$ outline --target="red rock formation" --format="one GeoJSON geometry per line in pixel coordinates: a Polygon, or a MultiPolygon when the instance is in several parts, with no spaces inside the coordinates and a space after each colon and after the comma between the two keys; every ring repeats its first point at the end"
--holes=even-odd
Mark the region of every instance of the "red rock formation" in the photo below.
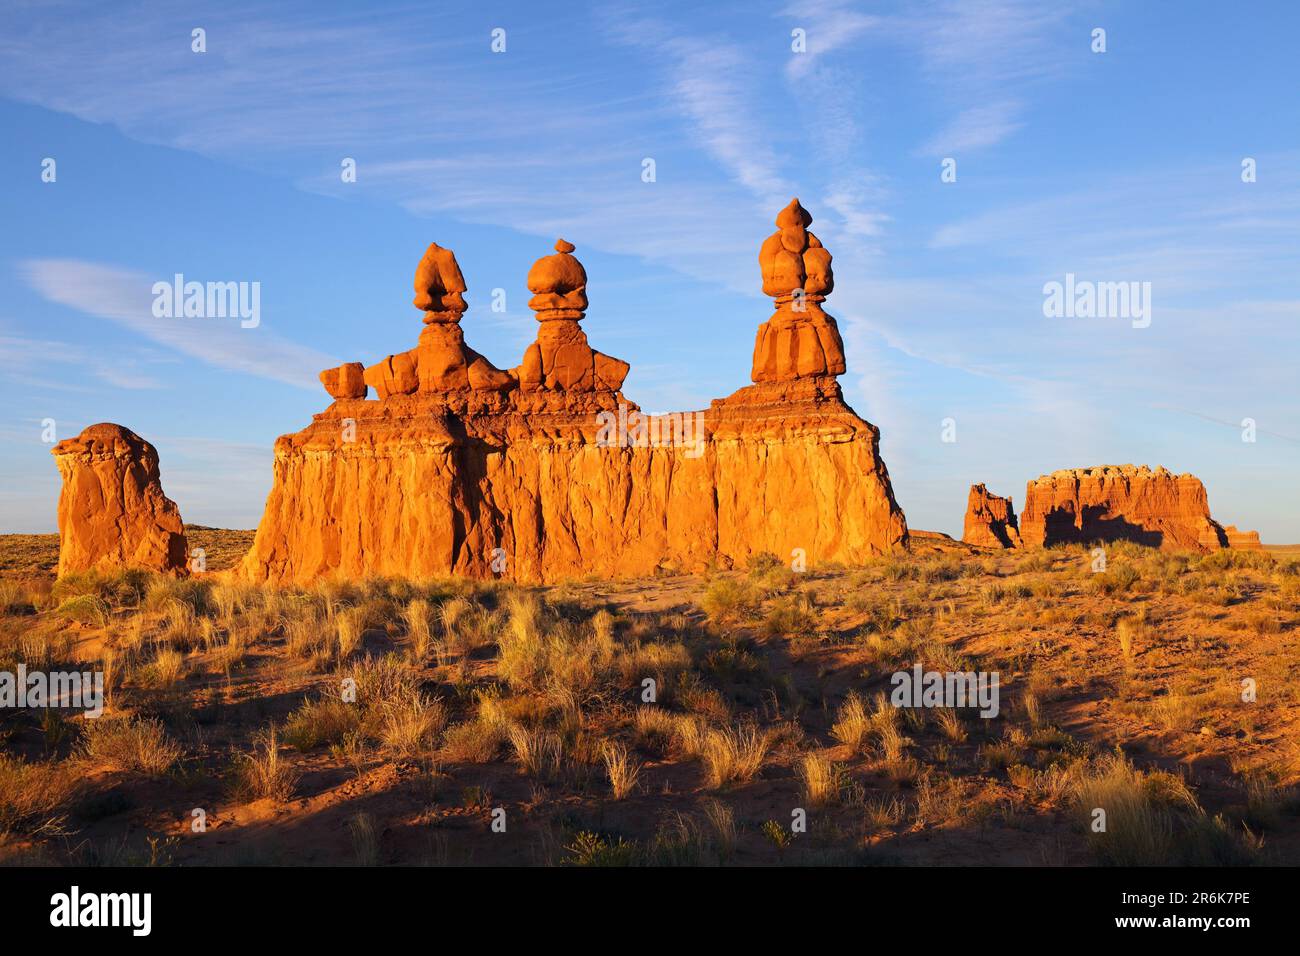
{"type": "MultiPolygon", "coordinates": [[[[801,548],[808,562],[859,561],[906,543],[907,529],[879,454],[878,430],[849,409],[833,376],[810,375],[745,387],[706,410],[647,421],[619,390],[629,366],[592,349],[578,324],[586,310],[586,272],[563,240],[528,273],[540,332],[506,387],[476,384],[471,374],[456,388],[425,388],[425,354],[418,355],[419,387],[379,389],[379,401],[340,398],[298,434],[282,436],[276,443],[274,483],[258,533],[240,572],[251,579],[306,582],[327,574],[467,575],[545,582],[588,573],[637,576],[663,569],[700,570],[712,564],[742,564],[755,552],[770,551],[786,557],[801,548]],[[658,426],[667,419],[675,428],[666,441],[658,426]]],[[[406,367],[396,355],[383,376],[403,376],[406,367]]]]}
{"type": "MultiPolygon", "coordinates": [[[[508,390],[518,384],[516,376],[494,366],[484,357],[466,345],[459,323],[466,308],[464,297],[466,286],[454,255],[451,251],[432,243],[416,269],[414,306],[424,310],[424,328],[414,349],[390,356],[364,370],[364,384],[374,388],[380,399],[419,392],[440,392],[476,389],[508,390]]],[[[325,377],[354,363],[322,373],[322,381],[334,398],[364,398],[365,390],[341,394],[325,377]]]]}
{"type": "Polygon", "coordinates": [[[981,483],[970,487],[962,537],[963,542],[983,547],[1004,548],[1014,548],[1022,545],[1011,498],[1000,497],[987,491],[985,485],[981,483]]]}
{"type": "Polygon", "coordinates": [[[1028,483],[1024,510],[1021,516],[1021,535],[1026,545],[1047,546],[1061,542],[1128,540],[1166,549],[1211,550],[1230,545],[1223,528],[1211,518],[1206,491],[1201,481],[1191,474],[1175,475],[1162,467],[1153,471],[1146,466],[1123,465],[1056,471],[1028,483]]]}
{"type": "Polygon", "coordinates": [[[630,368],[629,364],[591,349],[579,324],[584,316],[588,303],[585,291],[587,277],[582,264],[571,254],[575,246],[559,238],[555,245],[556,253],[537,260],[528,273],[527,282],[529,290],[535,293],[529,304],[540,324],[537,341],[530,345],[515,373],[523,390],[546,389],[618,392],[630,368]]]}
{"type": "Polygon", "coordinates": [[[1228,547],[1234,549],[1263,550],[1258,531],[1241,531],[1234,525],[1226,525],[1224,529],[1228,547]]]}
{"type": "Polygon", "coordinates": [[[834,284],[830,254],[815,235],[806,229],[813,219],[796,198],[776,216],[778,230],[763,243],[759,257],[764,293],[776,299],[776,312],[759,328],[756,338],[751,376],[754,383],[784,381],[807,376],[837,376],[845,371],[844,348],[835,320],[821,309],[821,303],[832,290],[834,284]]]}
{"type": "Polygon", "coordinates": [[[151,444],[121,425],[102,423],[87,427],[79,436],[59,442],[52,450],[63,481],[58,510],[60,537],[59,576],[92,568],[135,567],[167,573],[185,573],[188,548],[178,507],[161,490],[157,452],[151,444]]]}

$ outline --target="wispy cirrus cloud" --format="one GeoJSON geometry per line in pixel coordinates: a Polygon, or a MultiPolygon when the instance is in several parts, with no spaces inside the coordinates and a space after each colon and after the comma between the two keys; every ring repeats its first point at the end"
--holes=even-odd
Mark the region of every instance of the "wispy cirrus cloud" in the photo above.
{"type": "Polygon", "coordinates": [[[220,369],[239,372],[311,390],[319,389],[317,372],[338,362],[323,353],[281,338],[262,326],[241,329],[238,320],[207,318],[160,318],[153,315],[153,285],[159,278],[117,267],[74,259],[33,259],[20,263],[20,273],[34,290],[50,301],[96,317],[108,319],[172,351],[220,369]]]}

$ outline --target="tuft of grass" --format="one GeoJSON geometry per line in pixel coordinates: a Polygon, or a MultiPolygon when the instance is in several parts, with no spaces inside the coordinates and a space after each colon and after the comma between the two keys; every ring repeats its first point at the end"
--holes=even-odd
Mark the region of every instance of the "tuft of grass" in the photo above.
{"type": "Polygon", "coordinates": [[[30,763],[8,753],[0,753],[0,834],[22,834],[30,836],[52,835],[62,831],[66,808],[80,789],[81,776],[74,768],[63,762],[50,761],[30,763]]]}
{"type": "Polygon", "coordinates": [[[620,743],[606,743],[603,749],[602,755],[613,798],[617,800],[623,799],[635,789],[641,768],[639,763],[629,756],[627,749],[620,743]]]}
{"type": "Polygon", "coordinates": [[[544,779],[553,779],[558,775],[563,759],[563,739],[556,733],[541,729],[530,729],[516,723],[509,726],[507,736],[521,768],[532,776],[544,779]]]}
{"type": "Polygon", "coordinates": [[[349,734],[356,733],[361,723],[361,710],[357,705],[346,703],[337,697],[327,697],[317,700],[304,702],[298,709],[290,714],[285,724],[283,735],[285,742],[303,752],[325,745],[331,746],[343,743],[349,734]]]}
{"type": "Polygon", "coordinates": [[[770,742],[768,735],[751,726],[718,730],[708,730],[703,737],[700,754],[705,762],[707,783],[710,788],[716,789],[738,783],[747,783],[755,777],[764,763],[770,742]]]}
{"type": "Polygon", "coordinates": [[[862,751],[872,729],[871,718],[861,697],[854,691],[848,695],[837,711],[837,718],[831,729],[832,737],[855,753],[862,751]]]}
{"type": "Polygon", "coordinates": [[[447,724],[447,712],[440,700],[428,698],[418,693],[404,698],[385,701],[380,707],[381,721],[379,736],[385,746],[398,756],[413,757],[429,752],[436,746],[437,739],[447,724]]]}
{"type": "Polygon", "coordinates": [[[833,802],[838,794],[838,775],[835,767],[828,757],[820,753],[812,752],[804,755],[799,764],[799,776],[802,783],[805,798],[809,806],[819,807],[833,802]]]}
{"type": "Polygon", "coordinates": [[[701,606],[710,619],[718,622],[741,619],[753,615],[757,606],[757,595],[753,585],[746,581],[728,577],[719,577],[711,581],[701,599],[701,606]]]}
{"type": "Polygon", "coordinates": [[[89,760],[115,769],[153,775],[165,774],[183,755],[183,747],[169,737],[162,722],[155,718],[136,718],[115,717],[87,720],[80,751],[89,760]]]}
{"type": "Polygon", "coordinates": [[[295,790],[299,775],[282,757],[276,728],[273,724],[255,744],[251,752],[238,754],[236,768],[237,791],[249,800],[269,799],[279,803],[291,798],[295,790]]]}

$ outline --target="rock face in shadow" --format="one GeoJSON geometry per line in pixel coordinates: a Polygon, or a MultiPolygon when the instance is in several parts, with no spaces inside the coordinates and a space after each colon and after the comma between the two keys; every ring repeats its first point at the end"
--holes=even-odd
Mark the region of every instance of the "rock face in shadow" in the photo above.
{"type": "Polygon", "coordinates": [[[962,542],[983,547],[1002,548],[1014,548],[1023,546],[1021,540],[1011,498],[991,494],[982,483],[971,486],[964,522],[962,542]]]}
{"type": "Polygon", "coordinates": [[[1026,546],[1048,546],[1059,543],[1127,540],[1162,549],[1214,550],[1232,545],[1224,528],[1211,518],[1206,490],[1201,481],[1191,474],[1175,475],[1164,468],[1137,467],[1130,464],[1057,471],[1028,482],[1020,532],[1026,546]]]}
{"type": "Polygon", "coordinates": [[[90,426],[76,437],[62,441],[52,449],[63,483],[58,508],[60,539],[59,575],[96,568],[136,567],[166,573],[186,573],[188,550],[180,514],[174,502],[166,497],[161,487],[157,452],[151,444],[122,425],[103,423],[90,426]]]}
{"type": "Polygon", "coordinates": [[[579,324],[587,314],[586,273],[563,239],[527,275],[540,332],[518,366],[495,376],[472,375],[477,353],[461,348],[468,376],[427,375],[423,350],[409,361],[415,374],[399,388],[378,389],[379,401],[347,396],[333,374],[325,384],[338,399],[299,433],[282,436],[275,445],[274,482],[255,541],[239,572],[251,579],[304,583],[325,575],[401,574],[411,576],[460,575],[546,582],[579,575],[630,576],[740,564],[755,552],[770,551],[788,560],[799,550],[808,562],[855,562],[905,544],[908,530],[879,454],[878,431],[846,405],[833,374],[798,375],[741,389],[702,411],[647,417],[620,392],[629,365],[591,348],[579,324]]]}

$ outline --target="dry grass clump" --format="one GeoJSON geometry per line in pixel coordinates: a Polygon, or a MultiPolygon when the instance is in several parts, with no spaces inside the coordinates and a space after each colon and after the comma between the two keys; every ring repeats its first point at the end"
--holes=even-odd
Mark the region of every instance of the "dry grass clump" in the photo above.
{"type": "Polygon", "coordinates": [[[105,717],[85,720],[81,752],[87,760],[115,769],[157,775],[165,774],[183,755],[183,747],[169,737],[162,722],[155,718],[105,717]]]}
{"type": "Polygon", "coordinates": [[[1259,847],[1249,834],[1233,832],[1222,817],[1208,817],[1182,779],[1170,773],[1138,771],[1122,756],[1108,756],[1091,763],[1082,761],[1076,770],[1073,789],[1075,804],[1084,819],[1094,855],[1100,864],[1122,866],[1179,865],[1228,865],[1249,862],[1259,847]]]}
{"type": "Polygon", "coordinates": [[[300,775],[286,763],[281,753],[276,727],[272,725],[265,733],[261,734],[250,752],[236,754],[236,790],[248,800],[267,799],[277,802],[284,802],[292,797],[300,775]]]}
{"type": "Polygon", "coordinates": [[[405,697],[383,701],[380,705],[379,738],[390,751],[401,757],[412,757],[431,752],[436,746],[438,737],[446,726],[448,718],[447,711],[440,700],[428,698],[423,693],[416,693],[405,697]]]}
{"type": "Polygon", "coordinates": [[[798,766],[799,777],[802,783],[804,796],[809,806],[818,807],[834,802],[838,795],[839,779],[836,767],[827,756],[821,753],[813,752],[804,755],[798,766]]]}
{"type": "Polygon", "coordinates": [[[770,742],[768,734],[751,725],[737,728],[711,729],[704,733],[699,752],[705,763],[707,784],[710,788],[717,789],[733,784],[750,782],[757,774],[765,761],[770,742]]]}
{"type": "Polygon", "coordinates": [[[862,752],[872,730],[872,720],[865,704],[861,697],[853,690],[846,698],[837,711],[837,718],[831,729],[832,737],[855,753],[862,752]]]}
{"type": "Polygon", "coordinates": [[[80,774],[67,763],[54,761],[28,762],[6,753],[0,753],[0,834],[21,834],[36,836],[61,832],[65,816],[65,809],[80,789],[80,774]]]}
{"type": "Polygon", "coordinates": [[[711,581],[701,599],[701,606],[710,619],[719,622],[742,619],[750,616],[757,610],[758,596],[753,584],[740,578],[718,576],[711,581]]]}
{"type": "Polygon", "coordinates": [[[617,742],[607,742],[603,748],[602,755],[613,798],[617,800],[623,799],[632,792],[636,785],[640,773],[641,765],[630,756],[625,746],[617,742]]]}
{"type": "Polygon", "coordinates": [[[166,690],[171,688],[182,680],[186,672],[185,655],[169,646],[160,646],[155,653],[153,660],[142,668],[137,675],[142,686],[158,690],[166,690]]]}
{"type": "Polygon", "coordinates": [[[560,734],[540,728],[531,729],[517,723],[511,723],[507,729],[506,734],[521,768],[529,775],[543,779],[555,779],[559,774],[564,756],[564,740],[560,734]]]}
{"type": "Polygon", "coordinates": [[[362,712],[359,706],[345,702],[333,695],[305,702],[288,717],[283,730],[283,739],[290,745],[303,752],[322,746],[331,746],[343,743],[349,735],[357,733],[362,724],[362,712]]]}

